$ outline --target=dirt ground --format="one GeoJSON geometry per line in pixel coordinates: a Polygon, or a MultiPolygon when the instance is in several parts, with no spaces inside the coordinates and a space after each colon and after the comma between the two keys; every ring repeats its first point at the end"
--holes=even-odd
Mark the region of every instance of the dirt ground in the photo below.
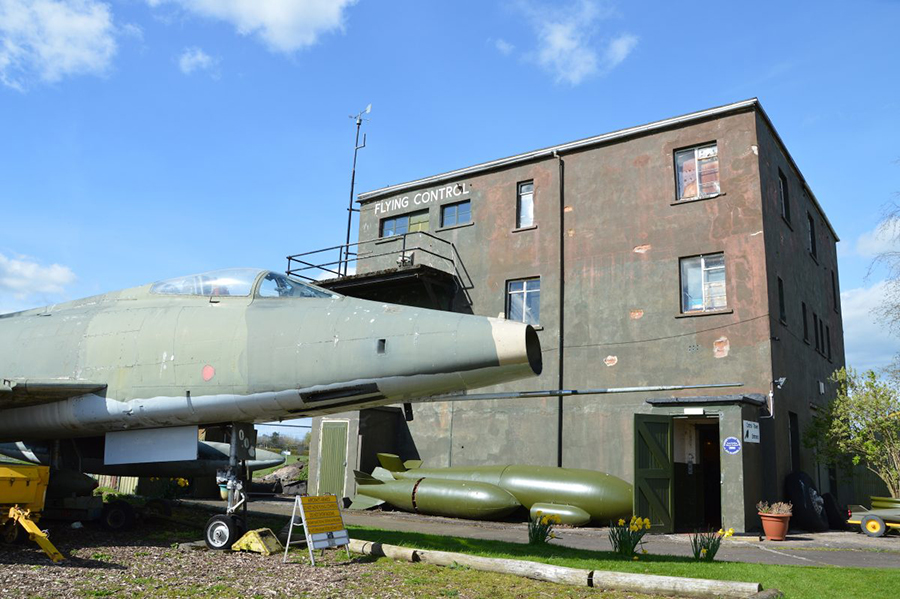
{"type": "Polygon", "coordinates": [[[77,530],[65,524],[41,523],[51,527],[51,540],[68,559],[56,566],[32,543],[21,545],[0,545],[0,598],[103,597],[209,597],[223,598],[331,597],[456,597],[466,599],[605,597],[620,599],[639,595],[601,593],[595,590],[543,583],[517,577],[468,570],[372,559],[354,555],[350,560],[344,551],[330,550],[312,566],[305,548],[292,549],[287,564],[278,556],[185,549],[179,545],[202,538],[201,527],[209,514],[192,512],[175,514],[180,520],[197,522],[196,526],[185,526],[158,520],[143,522],[130,532],[112,533],[89,525],[77,530]]]}

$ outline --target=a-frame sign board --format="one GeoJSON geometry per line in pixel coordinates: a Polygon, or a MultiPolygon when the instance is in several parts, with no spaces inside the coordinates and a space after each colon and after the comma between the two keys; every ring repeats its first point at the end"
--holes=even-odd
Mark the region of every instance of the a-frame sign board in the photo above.
{"type": "Polygon", "coordinates": [[[350,557],[349,544],[349,535],[344,526],[337,497],[333,495],[324,495],[320,496],[296,496],[293,508],[283,562],[287,562],[287,556],[292,540],[294,528],[302,525],[312,564],[315,565],[314,550],[332,547],[346,546],[348,558],[350,557]],[[297,521],[298,511],[301,522],[297,521]]]}

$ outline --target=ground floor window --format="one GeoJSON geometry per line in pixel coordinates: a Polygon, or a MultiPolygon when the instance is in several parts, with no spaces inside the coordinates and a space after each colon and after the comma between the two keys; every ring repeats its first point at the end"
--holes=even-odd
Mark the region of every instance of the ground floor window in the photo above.
{"type": "Polygon", "coordinates": [[[540,320],[540,277],[508,281],[507,286],[506,317],[510,320],[518,321],[533,325],[538,325],[540,320]]]}

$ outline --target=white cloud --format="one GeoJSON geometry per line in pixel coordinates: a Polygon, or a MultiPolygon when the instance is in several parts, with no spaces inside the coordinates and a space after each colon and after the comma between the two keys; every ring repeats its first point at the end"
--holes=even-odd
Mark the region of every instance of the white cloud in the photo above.
{"type": "Polygon", "coordinates": [[[203,50],[198,47],[186,48],[179,58],[178,62],[180,70],[187,75],[199,70],[209,70],[215,68],[218,61],[207,54],[203,50]]]}
{"type": "Polygon", "coordinates": [[[841,305],[844,331],[846,363],[858,370],[877,369],[887,366],[900,350],[900,339],[893,335],[884,322],[878,319],[877,312],[882,306],[887,289],[887,283],[883,280],[871,286],[848,290],[841,293],[841,305]]]}
{"type": "Polygon", "coordinates": [[[553,7],[547,8],[524,2],[519,6],[530,20],[538,39],[537,49],[533,56],[533,61],[553,76],[556,82],[577,85],[589,77],[606,74],[624,61],[637,45],[638,37],[629,33],[624,33],[609,39],[597,39],[598,23],[615,15],[614,11],[591,0],[583,0],[566,8],[553,7]]]}
{"type": "Polygon", "coordinates": [[[510,43],[503,39],[496,39],[494,43],[495,46],[498,51],[505,56],[510,55],[514,49],[514,45],[510,43]]]}
{"type": "Polygon", "coordinates": [[[52,83],[69,76],[85,74],[102,75],[107,71],[117,50],[116,33],[110,8],[107,4],[93,0],[0,0],[0,81],[10,87],[24,92],[35,80],[52,83]]]}
{"type": "Polygon", "coordinates": [[[875,257],[885,252],[896,251],[900,251],[900,219],[892,219],[879,224],[874,230],[863,233],[856,242],[856,250],[859,255],[866,257],[875,257]]]}
{"type": "Polygon", "coordinates": [[[74,282],[76,277],[70,268],[56,264],[44,267],[32,259],[24,256],[10,257],[0,254],[0,313],[24,309],[35,306],[33,297],[43,301],[46,296],[58,296],[65,291],[66,286],[74,282]]]}
{"type": "Polygon", "coordinates": [[[346,8],[355,4],[356,0],[146,0],[151,7],[173,4],[186,11],[203,17],[227,22],[234,26],[239,34],[247,36],[254,35],[259,38],[272,50],[285,53],[290,53],[315,44],[320,35],[336,30],[343,31],[346,8]]]}

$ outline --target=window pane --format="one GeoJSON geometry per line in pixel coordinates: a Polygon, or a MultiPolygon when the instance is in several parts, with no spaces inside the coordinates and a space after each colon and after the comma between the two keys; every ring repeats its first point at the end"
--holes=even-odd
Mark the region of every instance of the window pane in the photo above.
{"type": "Polygon", "coordinates": [[[698,194],[696,171],[696,163],[694,157],[694,149],[680,151],[676,153],[676,171],[678,199],[691,198],[696,197],[698,194]]]}
{"type": "Polygon", "coordinates": [[[524,287],[524,281],[510,281],[508,284],[508,292],[519,292],[523,291],[524,287]]]}
{"type": "Polygon", "coordinates": [[[407,216],[409,224],[408,227],[409,232],[424,231],[429,231],[429,214],[427,210],[415,213],[412,213],[407,216]]]}
{"type": "Polygon", "coordinates": [[[727,307],[725,281],[724,255],[722,254],[703,256],[704,270],[704,309],[708,310],[721,309],[727,307]]]}
{"type": "Polygon", "coordinates": [[[520,293],[515,294],[510,294],[508,297],[508,311],[507,318],[510,320],[519,321],[523,321],[523,311],[524,295],[520,293]]]}
{"type": "Polygon", "coordinates": [[[409,226],[409,216],[404,216],[402,217],[397,217],[395,220],[393,235],[400,235],[408,232],[409,226]]]}
{"type": "MultiPolygon", "coordinates": [[[[719,191],[719,178],[718,161],[717,156],[714,155],[708,158],[703,158],[699,159],[699,188],[701,196],[716,195],[719,191]]],[[[703,153],[702,149],[697,152],[703,153]]]]}
{"type": "Polygon", "coordinates": [[[683,312],[703,310],[703,297],[702,284],[701,261],[700,257],[694,258],[682,259],[681,264],[682,298],[682,308],[683,312]]]}
{"type": "Polygon", "coordinates": [[[386,237],[394,235],[395,219],[385,219],[382,223],[382,237],[386,237]]]}
{"type": "Polygon", "coordinates": [[[442,226],[446,227],[451,226],[457,224],[457,205],[450,205],[442,208],[442,226]]]}
{"type": "Polygon", "coordinates": [[[469,201],[462,203],[457,206],[457,224],[463,224],[471,222],[471,206],[469,201]]]}
{"type": "Polygon", "coordinates": [[[525,314],[523,320],[524,323],[535,325],[539,323],[540,311],[540,291],[528,291],[525,296],[525,314]]]}
{"type": "Polygon", "coordinates": [[[526,289],[529,291],[540,291],[540,279],[533,279],[525,281],[526,289]]]}

